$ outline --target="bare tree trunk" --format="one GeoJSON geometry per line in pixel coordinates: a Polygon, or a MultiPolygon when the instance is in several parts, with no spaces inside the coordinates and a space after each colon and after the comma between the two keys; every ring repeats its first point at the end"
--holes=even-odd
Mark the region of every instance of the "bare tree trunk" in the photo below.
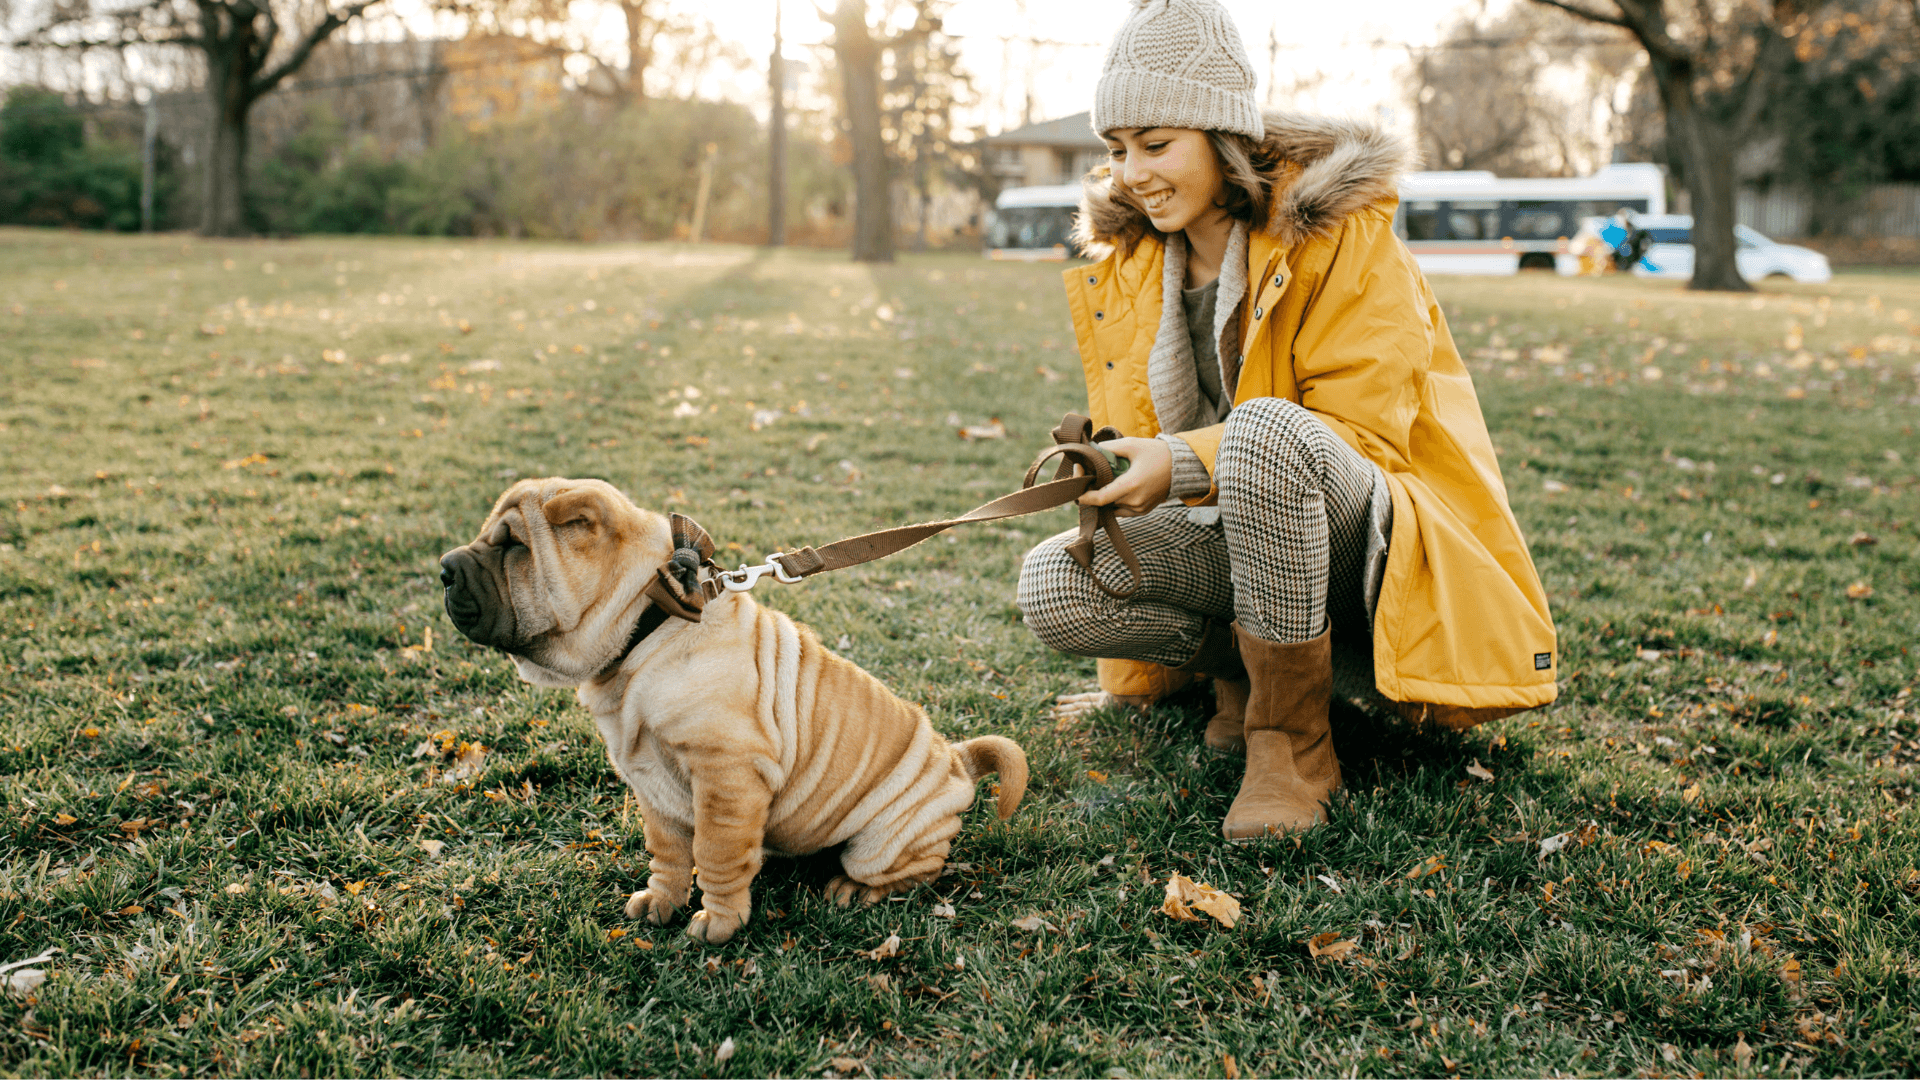
{"type": "Polygon", "coordinates": [[[644,74],[652,59],[651,41],[652,35],[646,21],[647,0],[631,0],[620,5],[625,19],[627,41],[629,52],[626,92],[630,101],[637,104],[645,101],[644,74]]]}
{"type": "Polygon", "coordinates": [[[1669,151],[1680,159],[1692,205],[1691,241],[1695,262],[1689,289],[1720,291],[1752,291],[1752,286],[1739,273],[1733,232],[1736,214],[1731,140],[1715,119],[1703,113],[1694,97],[1692,65],[1653,55],[1649,63],[1662,99],[1669,151]]]}
{"type": "Polygon", "coordinates": [[[206,168],[201,233],[208,236],[242,236],[248,232],[245,207],[248,116],[253,99],[249,91],[250,74],[244,62],[251,24],[234,27],[233,38],[240,40],[220,42],[226,49],[207,49],[211,131],[206,168]]]}
{"type": "Polygon", "coordinates": [[[785,97],[785,69],[781,28],[781,4],[776,0],[774,43],[769,66],[770,109],[769,118],[769,148],[768,245],[776,247],[786,244],[787,149],[785,97]]]}
{"type": "Polygon", "coordinates": [[[894,258],[894,241],[888,165],[881,129],[879,51],[865,20],[865,0],[840,0],[832,19],[835,29],[834,48],[842,79],[844,115],[852,148],[855,183],[855,223],[851,252],[856,261],[891,262],[894,258]]]}

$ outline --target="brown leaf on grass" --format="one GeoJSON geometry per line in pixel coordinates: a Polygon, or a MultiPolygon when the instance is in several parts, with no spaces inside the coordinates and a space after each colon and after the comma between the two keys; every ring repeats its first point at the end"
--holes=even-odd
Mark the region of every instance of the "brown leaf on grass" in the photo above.
{"type": "Polygon", "coordinates": [[[1052,931],[1058,928],[1036,913],[1021,919],[1014,920],[1011,925],[1019,929],[1030,931],[1052,931]]]}
{"type": "Polygon", "coordinates": [[[863,1065],[861,1060],[849,1057],[835,1057],[830,1060],[831,1065],[837,1072],[848,1073],[861,1070],[863,1065]]]}
{"type": "Polygon", "coordinates": [[[1753,1048],[1746,1041],[1742,1032],[1732,1050],[1732,1056],[1737,1070],[1745,1072],[1754,1054],[1753,1048]]]}
{"type": "Polygon", "coordinates": [[[454,757],[453,766],[446,774],[444,778],[447,782],[455,782],[476,776],[483,770],[489,751],[489,747],[476,743],[461,743],[454,757]]]}
{"type": "Polygon", "coordinates": [[[1406,880],[1417,880],[1439,872],[1447,867],[1442,857],[1437,855],[1429,857],[1410,871],[1406,876],[1406,880]]]}
{"type": "Polygon", "coordinates": [[[1848,599],[1859,600],[1868,598],[1874,595],[1874,588],[1865,581],[1858,581],[1847,586],[1845,592],[1848,599]]]}
{"type": "Polygon", "coordinates": [[[875,961],[883,960],[899,955],[902,942],[897,933],[891,933],[889,937],[873,949],[858,951],[860,955],[875,961]]]}
{"type": "Polygon", "coordinates": [[[1465,770],[1469,776],[1484,782],[1492,782],[1495,778],[1494,774],[1480,764],[1476,757],[1465,770]]]}
{"type": "Polygon", "coordinates": [[[437,839],[423,839],[418,842],[422,850],[431,858],[438,858],[445,847],[445,842],[437,839]]]}
{"type": "Polygon", "coordinates": [[[1007,437],[1007,430],[999,418],[993,418],[989,423],[982,425],[970,425],[961,427],[958,433],[960,438],[967,441],[995,439],[1003,439],[1007,437]]]}
{"type": "Polygon", "coordinates": [[[1223,1070],[1226,1080],[1239,1080],[1240,1073],[1235,1056],[1226,1053],[1223,1057],[1223,1070]]]}
{"type": "Polygon", "coordinates": [[[1877,538],[1863,531],[1856,531],[1850,538],[1849,543],[1854,546],[1858,547],[1871,546],[1878,543],[1877,538]]]}
{"type": "Polygon", "coordinates": [[[1210,916],[1227,928],[1233,928],[1241,916],[1241,906],[1238,900],[1217,889],[1175,873],[1170,876],[1166,884],[1162,911],[1173,918],[1183,921],[1203,921],[1202,914],[1210,916]]]}
{"type": "Polygon", "coordinates": [[[55,816],[54,820],[55,824],[62,827],[73,824],[78,820],[75,816],[65,813],[60,813],[55,816]]]}
{"type": "Polygon", "coordinates": [[[1337,961],[1344,961],[1352,957],[1359,948],[1359,943],[1356,939],[1347,938],[1338,932],[1327,932],[1315,936],[1306,942],[1310,955],[1318,960],[1322,958],[1337,961]]]}

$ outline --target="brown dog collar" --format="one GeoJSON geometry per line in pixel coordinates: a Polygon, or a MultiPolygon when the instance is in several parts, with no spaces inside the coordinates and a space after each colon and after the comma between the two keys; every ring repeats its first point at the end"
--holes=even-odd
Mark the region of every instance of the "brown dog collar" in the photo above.
{"type": "Polygon", "coordinates": [[[686,515],[670,514],[670,528],[674,551],[668,561],[658,568],[642,595],[651,601],[641,614],[620,653],[600,672],[603,676],[615,669],[650,635],[674,617],[698,624],[705,603],[719,594],[721,588],[708,571],[714,568],[712,561],[714,543],[705,529],[686,515]]]}

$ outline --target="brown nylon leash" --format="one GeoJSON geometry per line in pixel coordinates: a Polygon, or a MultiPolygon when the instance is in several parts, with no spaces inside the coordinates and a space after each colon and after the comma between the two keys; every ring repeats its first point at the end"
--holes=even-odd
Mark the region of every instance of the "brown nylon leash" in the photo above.
{"type": "MultiPolygon", "coordinates": [[[[729,591],[745,591],[769,571],[785,583],[885,558],[961,524],[993,521],[1028,515],[1072,503],[1085,491],[1101,489],[1115,479],[1112,466],[1095,444],[1120,437],[1111,426],[1095,431],[1089,418],[1069,412],[1051,434],[1056,444],[1040,453],[1027,472],[1021,489],[987,503],[957,518],[890,528],[844,539],[825,545],[769,555],[767,565],[720,572],[720,581],[729,591]],[[1060,459],[1051,481],[1035,484],[1042,468],[1052,459],[1060,459]]],[[[1102,592],[1119,600],[1133,596],[1143,584],[1142,568],[1121,527],[1113,506],[1089,507],[1079,507],[1078,536],[1065,550],[1089,574],[1102,592]],[[1125,590],[1112,589],[1093,573],[1094,534],[1103,529],[1132,578],[1125,590]]]]}

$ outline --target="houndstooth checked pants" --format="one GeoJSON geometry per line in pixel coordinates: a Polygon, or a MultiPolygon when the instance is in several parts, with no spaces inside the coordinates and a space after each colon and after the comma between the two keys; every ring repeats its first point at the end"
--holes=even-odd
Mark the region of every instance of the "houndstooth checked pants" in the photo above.
{"type": "MultiPolygon", "coordinates": [[[[1121,519],[1123,529],[1139,557],[1145,582],[1133,597],[1122,601],[1105,595],[1064,549],[1078,535],[1072,530],[1043,541],[1028,554],[1021,569],[1016,600],[1030,629],[1052,648],[1079,655],[1182,665],[1197,652],[1208,620],[1235,620],[1250,634],[1279,644],[1310,640],[1332,626],[1340,637],[1367,634],[1389,527],[1374,506],[1387,505],[1381,472],[1300,405],[1285,399],[1261,398],[1236,406],[1227,421],[1214,466],[1219,508],[1190,508],[1173,499],[1142,516],[1121,519]]],[[[1093,571],[1112,586],[1124,583],[1129,575],[1102,532],[1097,535],[1093,571]]]]}

